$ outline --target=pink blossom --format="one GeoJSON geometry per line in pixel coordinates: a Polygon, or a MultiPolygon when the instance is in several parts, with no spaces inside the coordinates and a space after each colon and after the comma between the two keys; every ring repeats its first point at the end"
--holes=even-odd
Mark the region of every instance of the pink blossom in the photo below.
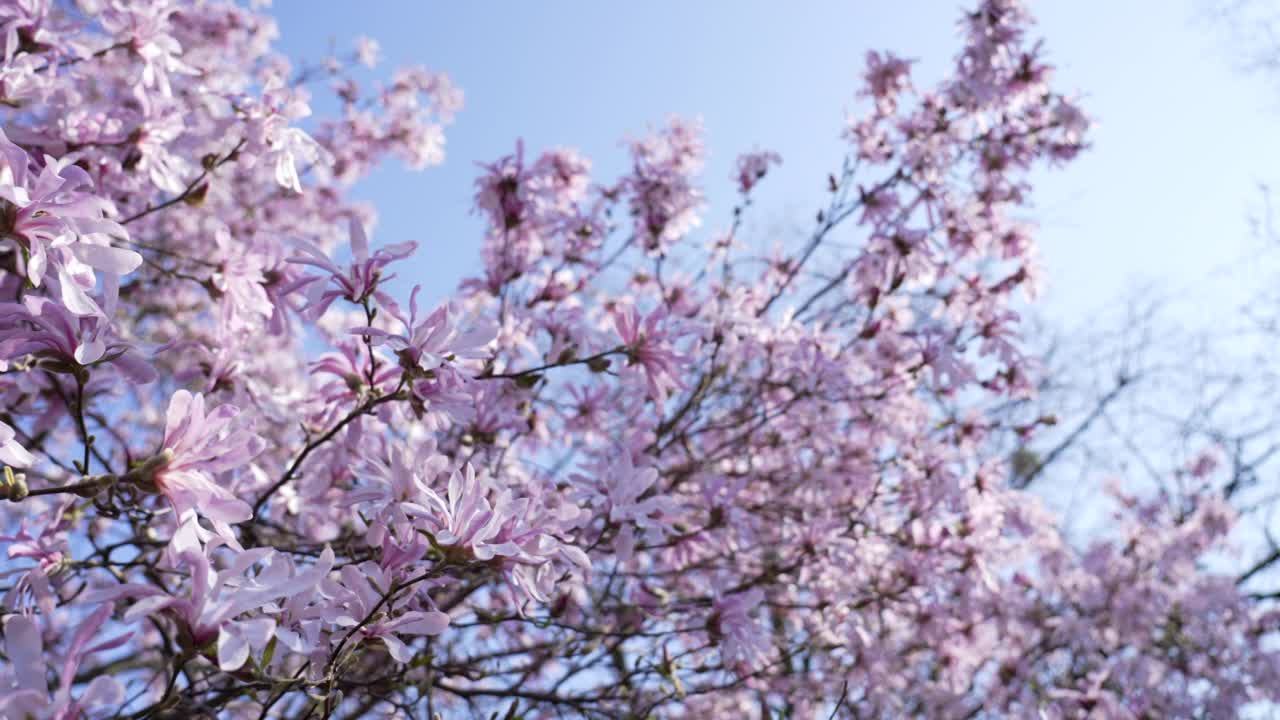
{"type": "Polygon", "coordinates": [[[32,295],[25,298],[22,304],[0,303],[0,360],[12,360],[30,356],[61,372],[77,366],[112,368],[132,382],[149,383],[157,377],[154,369],[133,344],[118,338],[111,323],[99,316],[77,316],[61,305],[44,297],[32,295]]]}
{"type": "Polygon", "coordinates": [[[120,276],[132,272],[143,260],[136,252],[108,245],[109,238],[128,239],[122,226],[106,218],[115,212],[112,204],[91,192],[92,181],[86,172],[65,159],[61,161],[45,156],[43,167],[36,171],[27,153],[12,142],[0,131],[0,230],[27,252],[26,275],[36,287],[43,283],[47,270],[56,275],[62,299],[68,310],[80,315],[102,314],[102,309],[87,295],[96,285],[95,269],[104,275],[104,293],[108,303],[113,302],[120,276]]]}
{"type": "Polygon", "coordinates": [[[54,615],[59,595],[55,592],[61,584],[57,575],[65,569],[64,562],[72,556],[66,534],[74,525],[67,513],[73,503],[69,498],[38,515],[23,517],[16,532],[9,535],[0,535],[0,543],[8,544],[7,556],[12,560],[34,561],[34,565],[12,567],[9,571],[0,572],[0,578],[18,577],[3,598],[5,607],[22,612],[29,607],[38,608],[44,615],[54,615]],[[39,530],[32,530],[32,526],[39,524],[39,530]]]}
{"type": "Polygon", "coordinates": [[[472,323],[459,316],[458,309],[449,304],[443,305],[419,322],[417,300],[420,288],[416,285],[410,297],[410,314],[406,319],[397,306],[392,306],[387,310],[405,327],[405,334],[393,334],[374,327],[360,328],[352,332],[370,337],[376,345],[388,345],[399,355],[403,367],[439,373],[456,373],[458,367],[464,367],[470,362],[488,357],[487,347],[497,331],[491,324],[479,319],[472,323]]]}
{"type": "Polygon", "coordinates": [[[764,599],[761,589],[755,588],[744,592],[726,595],[716,600],[708,624],[708,629],[714,640],[720,645],[725,667],[732,669],[740,675],[747,675],[764,659],[768,651],[767,634],[764,628],[751,616],[757,611],[764,599]]]}
{"type": "Polygon", "coordinates": [[[59,687],[53,695],[49,695],[45,677],[47,659],[44,651],[41,628],[33,617],[22,615],[9,615],[4,622],[5,652],[11,664],[16,684],[0,694],[0,708],[6,716],[49,718],[53,720],[74,720],[81,717],[108,718],[125,699],[124,689],[118,681],[106,675],[98,675],[73,699],[72,691],[77,671],[89,655],[118,647],[128,642],[132,634],[128,633],[103,641],[94,642],[94,637],[112,612],[110,606],[104,604],[79,625],[66,650],[59,671],[59,687]]]}
{"type": "MultiPolygon", "coordinates": [[[[350,270],[344,270],[329,260],[324,252],[312,245],[304,243],[299,244],[307,255],[301,257],[291,258],[288,262],[312,266],[328,273],[327,284],[324,277],[312,277],[299,284],[299,288],[309,288],[307,310],[313,318],[321,316],[335,300],[340,298],[358,304],[377,294],[379,285],[394,278],[394,274],[384,274],[384,269],[393,262],[406,258],[416,250],[416,243],[408,242],[381,249],[370,255],[368,238],[359,220],[352,219],[350,223],[351,246],[353,258],[350,270]]],[[[391,299],[384,294],[377,296],[381,303],[388,303],[391,299]]]]}
{"type": "Polygon", "coordinates": [[[875,101],[879,110],[885,113],[893,113],[897,106],[897,95],[910,88],[910,68],[914,61],[903,60],[890,53],[882,54],[874,50],[867,53],[867,68],[865,79],[867,86],[866,94],[870,95],[875,101]]]}
{"type": "Polygon", "coordinates": [[[655,310],[642,318],[635,306],[613,311],[614,325],[625,346],[628,358],[643,370],[651,396],[657,399],[664,399],[671,390],[684,387],[679,377],[679,369],[684,358],[670,347],[668,336],[670,322],[663,310],[655,310]]]}
{"type": "Polygon", "coordinates": [[[648,251],[661,253],[701,222],[698,214],[703,202],[702,191],[693,184],[693,176],[702,168],[704,152],[700,124],[673,118],[668,126],[655,134],[632,144],[633,172],[622,184],[629,197],[630,210],[634,220],[634,233],[648,251]]]}
{"type": "Polygon", "coordinates": [[[781,164],[782,160],[778,153],[770,151],[762,151],[740,155],[737,161],[736,180],[738,184],[739,191],[745,195],[766,175],[771,165],[781,164]]]}
{"type": "Polygon", "coordinates": [[[170,73],[196,74],[197,70],[181,60],[182,46],[168,31],[170,16],[179,9],[166,1],[152,4],[133,2],[126,0],[110,0],[102,17],[103,28],[115,35],[118,42],[127,42],[130,48],[142,61],[142,67],[138,81],[142,89],[154,88],[164,97],[172,96],[170,73]]]}
{"type": "Polygon", "coordinates": [[[442,549],[454,561],[477,561],[491,563],[501,568],[512,586],[536,602],[547,602],[544,571],[550,570],[553,559],[561,558],[581,568],[589,567],[589,562],[581,550],[556,540],[547,529],[537,525],[530,497],[517,498],[509,489],[494,492],[492,504],[487,483],[469,464],[462,472],[453,472],[449,480],[446,498],[429,488],[422,489],[426,501],[425,506],[405,505],[406,512],[422,518],[429,524],[432,544],[442,549]]]}
{"type": "Polygon", "coordinates": [[[374,39],[364,36],[360,36],[355,39],[356,55],[359,62],[368,67],[373,69],[377,65],[381,51],[379,43],[374,39]]]}
{"type": "Polygon", "coordinates": [[[182,517],[192,510],[218,523],[235,523],[250,519],[253,513],[248,504],[220,481],[219,477],[246,465],[264,449],[265,443],[244,420],[236,421],[241,411],[233,405],[222,405],[206,414],[204,396],[180,390],[173,394],[169,404],[162,447],[150,469],[155,487],[170,500],[177,515],[182,517]]]}
{"type": "MultiPolygon", "coordinates": [[[[365,625],[358,630],[361,636],[380,640],[396,662],[409,663],[415,656],[399,635],[426,636],[440,635],[449,627],[450,621],[448,614],[432,609],[402,611],[389,618],[365,625]]],[[[384,589],[390,586],[390,578],[383,576],[377,568],[368,566],[357,569],[353,566],[346,566],[341,572],[343,592],[337,598],[342,608],[342,614],[336,617],[338,626],[357,626],[359,619],[371,616],[375,608],[386,606],[383,600],[384,589]]]]}
{"type": "Polygon", "coordinates": [[[188,518],[175,533],[169,548],[175,564],[184,566],[190,571],[190,592],[184,597],[174,596],[151,586],[136,584],[117,585],[89,593],[92,602],[128,597],[134,600],[124,617],[125,621],[134,621],[162,612],[179,623],[195,648],[201,648],[216,641],[219,668],[233,671],[245,664],[252,650],[263,650],[276,630],[275,620],[268,617],[242,617],[279,598],[304,591],[326,576],[333,566],[333,552],[325,550],[311,569],[288,576],[278,571],[284,566],[278,560],[253,578],[245,575],[255,564],[273,557],[269,547],[241,552],[225,570],[215,571],[209,556],[219,543],[214,542],[202,547],[198,537],[200,533],[194,518],[188,518]]]}

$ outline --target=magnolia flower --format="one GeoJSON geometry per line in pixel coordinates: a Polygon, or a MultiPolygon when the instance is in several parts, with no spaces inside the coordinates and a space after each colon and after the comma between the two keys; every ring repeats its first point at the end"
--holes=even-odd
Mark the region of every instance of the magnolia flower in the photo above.
{"type": "MultiPolygon", "coordinates": [[[[179,389],[170,399],[162,448],[148,469],[156,488],[170,500],[179,518],[194,510],[218,524],[242,522],[253,517],[250,505],[214,478],[218,475],[245,466],[265,448],[265,442],[251,430],[248,423],[234,421],[241,412],[236,406],[222,405],[206,414],[204,396],[179,389]]],[[[224,528],[224,534],[230,537],[230,530],[224,528]]]]}
{"type": "Polygon", "coordinates": [[[411,294],[409,318],[405,318],[398,308],[391,304],[387,309],[406,329],[406,334],[395,334],[373,327],[356,328],[353,333],[371,337],[375,345],[388,344],[399,354],[404,366],[425,371],[444,371],[460,360],[479,360],[487,358],[489,354],[487,347],[497,334],[497,327],[486,321],[463,322],[453,304],[442,305],[419,323],[417,301],[420,286],[415,286],[411,294]]]}
{"type": "Polygon", "coordinates": [[[662,309],[653,311],[642,320],[638,311],[633,305],[622,309],[616,309],[613,314],[615,328],[625,344],[628,358],[643,370],[651,396],[659,400],[665,399],[670,390],[685,387],[679,378],[680,368],[686,359],[671,349],[667,340],[667,330],[662,327],[666,314],[662,309]]]}
{"type": "Polygon", "coordinates": [[[750,616],[764,600],[764,592],[757,587],[745,592],[719,597],[713,602],[713,611],[708,623],[708,630],[713,639],[720,645],[723,666],[741,675],[749,674],[765,656],[768,650],[768,634],[763,626],[750,616]]]}
{"type": "Polygon", "coordinates": [[[500,556],[509,557],[519,556],[523,550],[511,540],[509,532],[504,533],[504,527],[516,518],[517,511],[528,505],[525,499],[519,507],[513,504],[509,494],[500,495],[497,506],[490,504],[484,482],[476,473],[472,466],[467,465],[461,474],[455,471],[450,477],[446,499],[427,487],[420,488],[427,501],[427,508],[414,508],[418,515],[428,520],[432,527],[433,540],[441,547],[460,550],[466,556],[483,562],[500,556]]]}
{"type": "Polygon", "coordinates": [[[107,245],[107,238],[129,238],[123,227],[105,218],[115,212],[110,202],[91,193],[92,181],[87,172],[65,159],[58,161],[45,155],[43,167],[37,172],[33,171],[30,157],[0,130],[0,237],[10,237],[28,252],[26,275],[33,285],[40,287],[51,265],[57,278],[62,301],[68,310],[78,315],[104,314],[102,310],[87,294],[96,286],[95,270],[103,274],[104,292],[108,304],[114,304],[120,276],[130,273],[141,264],[143,258],[134,251],[107,245]]]}
{"type": "Polygon", "coordinates": [[[329,153],[306,132],[298,128],[288,127],[279,131],[264,158],[274,166],[275,178],[279,185],[296,193],[303,192],[297,168],[299,160],[309,163],[330,163],[329,153]]]}
{"type": "Polygon", "coordinates": [[[767,173],[770,166],[779,164],[783,161],[778,153],[769,151],[763,151],[743,154],[738,157],[735,178],[738,184],[739,191],[744,194],[749,193],[752,189],[767,173]]]}
{"type": "Polygon", "coordinates": [[[644,247],[651,252],[663,253],[671,242],[683,236],[700,223],[698,212],[703,203],[703,192],[693,184],[693,176],[702,166],[704,154],[700,123],[692,123],[675,118],[661,131],[631,145],[634,173],[621,184],[630,196],[630,210],[635,220],[634,234],[643,240],[644,247]]]}
{"type": "Polygon", "coordinates": [[[59,671],[59,685],[53,696],[49,694],[46,679],[47,659],[40,628],[35,618],[25,615],[11,615],[4,622],[5,653],[12,669],[14,685],[0,691],[0,715],[7,718],[49,718],[53,720],[77,720],[81,718],[103,718],[115,715],[119,705],[124,702],[124,689],[118,681],[106,674],[97,674],[74,699],[71,694],[79,667],[89,655],[122,646],[133,634],[127,633],[111,639],[94,643],[93,639],[111,613],[110,605],[103,605],[80,623],[65,653],[59,671]]]}
{"type": "Polygon", "coordinates": [[[450,478],[446,499],[427,487],[422,490],[427,500],[426,507],[412,503],[402,504],[406,514],[424,519],[428,523],[433,543],[444,551],[447,558],[455,562],[492,562],[501,568],[511,584],[534,600],[545,603],[549,598],[544,589],[546,579],[537,572],[530,575],[529,568],[548,569],[553,559],[562,559],[583,569],[591,566],[582,550],[556,540],[531,514],[531,501],[529,497],[515,498],[510,490],[501,490],[491,504],[487,484],[468,463],[460,474],[455,471],[450,478]]]}
{"type": "Polygon", "coordinates": [[[882,113],[888,114],[893,113],[897,106],[897,97],[901,92],[910,88],[910,77],[911,65],[915,62],[899,58],[891,53],[881,53],[873,50],[868,52],[866,57],[867,69],[864,76],[866,84],[865,94],[871,96],[875,101],[877,109],[882,113]]]}
{"type": "Polygon", "coordinates": [[[297,284],[298,289],[309,287],[307,305],[303,308],[312,319],[321,316],[335,300],[341,298],[353,303],[360,303],[374,295],[382,305],[393,304],[390,298],[378,290],[379,285],[396,276],[383,274],[383,269],[393,262],[410,256],[416,249],[416,243],[406,242],[381,249],[370,255],[368,238],[362,225],[356,218],[350,220],[350,241],[353,258],[350,268],[346,271],[330,260],[326,253],[304,240],[297,243],[307,255],[291,258],[287,262],[315,267],[328,274],[328,284],[321,275],[310,277],[297,284]]]}
{"type": "Polygon", "coordinates": [[[356,53],[356,57],[359,62],[369,68],[373,68],[377,65],[381,51],[380,44],[374,39],[362,35],[355,38],[356,53]]]}
{"type": "MultiPolygon", "coordinates": [[[[325,401],[325,414],[330,415],[344,411],[350,401],[357,400],[368,388],[367,366],[369,361],[363,347],[352,338],[337,343],[338,352],[326,354],[311,364],[311,373],[316,376],[329,376],[329,380],[319,387],[317,395],[325,401]]],[[[395,382],[402,371],[392,363],[382,362],[373,375],[373,385],[383,392],[388,392],[394,389],[395,382]]]]}
{"type": "Polygon", "coordinates": [[[619,449],[613,460],[598,471],[598,479],[575,476],[587,489],[579,494],[579,498],[586,499],[607,510],[609,522],[620,525],[614,545],[620,560],[627,561],[633,556],[636,542],[635,530],[665,532],[670,529],[669,518],[674,516],[677,506],[671,498],[656,494],[644,497],[657,482],[659,477],[657,469],[652,467],[636,468],[629,450],[624,447],[619,449]]]}
{"type": "Polygon", "coordinates": [[[130,381],[141,384],[150,383],[156,376],[154,368],[141,355],[132,344],[117,337],[109,321],[100,316],[78,316],[61,305],[42,296],[28,295],[21,304],[0,302],[0,361],[30,356],[45,362],[49,367],[62,370],[77,366],[104,366],[113,368],[130,381]]]}
{"type": "Polygon", "coordinates": [[[252,649],[264,649],[276,630],[275,620],[269,617],[243,618],[245,614],[261,609],[273,601],[313,588],[328,575],[334,564],[334,553],[326,547],[313,566],[300,572],[290,573],[292,565],[275,557],[272,548],[259,548],[238,552],[225,570],[215,571],[209,555],[224,542],[217,537],[202,547],[197,519],[189,515],[170,541],[169,554],[174,565],[185,567],[190,571],[190,587],[187,596],[174,596],[150,584],[125,583],[87,592],[84,601],[92,603],[129,597],[134,600],[124,615],[124,621],[133,622],[158,613],[164,613],[177,621],[194,648],[203,648],[216,641],[219,667],[224,670],[238,670],[247,660],[252,649]],[[259,561],[270,564],[254,577],[246,574],[259,561]]]}
{"type": "Polygon", "coordinates": [[[276,76],[267,82],[261,101],[245,98],[241,109],[246,121],[245,130],[246,150],[251,151],[250,162],[263,162],[272,168],[276,184],[297,193],[302,191],[297,165],[299,161],[328,166],[333,164],[333,156],[306,132],[289,124],[310,115],[311,110],[302,93],[288,87],[276,76]]]}
{"type": "Polygon", "coordinates": [[[371,545],[395,546],[404,550],[425,553],[427,546],[421,546],[422,536],[413,525],[409,508],[416,517],[432,496],[429,484],[438,476],[448,471],[449,463],[447,457],[435,452],[435,441],[429,441],[420,447],[392,445],[383,453],[366,453],[354,470],[361,481],[361,486],[346,495],[352,506],[365,505],[371,515],[366,538],[371,545]]]}
{"type": "Polygon", "coordinates": [[[7,554],[11,568],[0,572],[0,580],[9,581],[9,590],[0,601],[9,610],[19,610],[36,606],[44,615],[53,615],[57,601],[52,577],[62,569],[71,552],[66,533],[75,526],[67,516],[67,510],[74,505],[76,498],[68,497],[60,503],[51,506],[48,510],[24,515],[14,534],[0,534],[0,544],[8,544],[7,554]],[[35,565],[23,565],[20,561],[32,561],[35,565]],[[41,524],[38,530],[31,529],[37,523],[41,524]],[[10,581],[15,576],[17,581],[10,581]]]}
{"type": "Polygon", "coordinates": [[[127,42],[130,48],[142,61],[137,95],[149,106],[148,97],[142,90],[152,87],[166,98],[172,97],[170,74],[196,75],[199,71],[181,60],[183,47],[169,32],[170,16],[181,8],[169,2],[143,3],[132,3],[121,0],[112,0],[100,17],[103,27],[123,42],[127,42]]]}
{"type": "Polygon", "coordinates": [[[476,182],[475,209],[486,215],[491,226],[506,231],[512,230],[521,225],[533,201],[531,190],[530,173],[525,169],[523,141],[517,141],[515,155],[505,156],[492,164],[482,166],[486,172],[476,182]]]}
{"type": "Polygon", "coordinates": [[[210,275],[208,282],[220,295],[220,306],[222,321],[219,332],[231,333],[256,330],[263,319],[270,319],[277,309],[266,286],[266,275],[274,259],[259,249],[234,238],[225,229],[214,232],[214,240],[218,249],[218,254],[226,258],[218,269],[210,275]]]}
{"type": "Polygon", "coordinates": [[[45,26],[51,24],[48,2],[12,2],[0,7],[0,33],[4,39],[3,57],[6,64],[11,63],[24,42],[44,44],[55,40],[58,35],[45,26]]]}
{"type": "Polygon", "coordinates": [[[380,639],[396,662],[407,663],[413,659],[413,653],[398,635],[439,635],[450,626],[450,615],[436,610],[410,610],[397,613],[395,609],[383,602],[384,593],[392,584],[392,579],[384,574],[381,569],[371,563],[364,563],[360,566],[346,565],[340,572],[342,580],[341,589],[346,592],[338,593],[334,603],[344,606],[332,619],[339,626],[356,627],[378,607],[386,608],[385,618],[366,624],[358,631],[362,637],[380,639]]]}
{"type": "Polygon", "coordinates": [[[184,124],[181,116],[175,113],[169,113],[139,127],[135,132],[138,162],[136,169],[141,172],[146,172],[154,185],[165,192],[176,194],[184,191],[191,172],[190,162],[178,154],[170,151],[169,146],[184,133],[184,124]]]}

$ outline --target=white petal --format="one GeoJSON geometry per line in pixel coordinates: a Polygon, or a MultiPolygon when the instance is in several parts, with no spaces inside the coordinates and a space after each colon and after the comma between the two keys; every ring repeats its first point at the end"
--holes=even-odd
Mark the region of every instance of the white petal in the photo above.
{"type": "Polygon", "coordinates": [[[67,310],[76,315],[85,316],[101,315],[102,311],[98,306],[76,282],[66,270],[62,267],[59,272],[61,288],[61,297],[62,303],[67,310]]]}
{"type": "Polygon", "coordinates": [[[393,658],[400,663],[408,663],[413,657],[413,653],[403,642],[391,635],[386,635],[381,638],[393,658]]]}
{"type": "Polygon", "coordinates": [[[5,649],[18,681],[19,687],[38,691],[47,692],[45,680],[45,661],[40,630],[35,621],[30,617],[23,615],[13,615],[4,622],[5,649]]]}
{"type": "Polygon", "coordinates": [[[353,217],[350,221],[350,240],[353,256],[357,262],[362,263],[368,260],[369,250],[369,241],[366,233],[361,223],[353,217]]]}
{"type": "Polygon", "coordinates": [[[437,635],[447,629],[450,623],[450,617],[445,613],[437,611],[429,611],[427,612],[413,612],[407,613],[398,621],[394,621],[388,624],[395,632],[400,633],[419,635],[437,635]]]}
{"type": "Polygon", "coordinates": [[[124,691],[122,686],[116,679],[103,676],[98,676],[93,679],[79,698],[79,704],[89,707],[108,705],[118,705],[124,702],[124,691]]]}
{"type": "Polygon", "coordinates": [[[217,644],[217,651],[220,669],[224,671],[232,671],[241,668],[249,657],[249,643],[237,634],[230,632],[225,628],[219,632],[217,644]]]}
{"type": "Polygon", "coordinates": [[[142,256],[136,252],[126,249],[107,246],[90,244],[81,242],[71,246],[76,257],[87,265],[101,271],[121,275],[130,273],[142,264],[143,260],[142,256]]]}
{"type": "Polygon", "coordinates": [[[105,347],[104,343],[97,339],[92,339],[79,344],[74,352],[74,357],[79,364],[84,365],[88,365],[100,359],[105,352],[105,347]]]}

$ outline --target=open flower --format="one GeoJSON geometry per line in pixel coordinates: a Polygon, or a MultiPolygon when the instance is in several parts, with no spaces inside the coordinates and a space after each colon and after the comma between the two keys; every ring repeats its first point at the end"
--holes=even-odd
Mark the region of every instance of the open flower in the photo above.
{"type": "Polygon", "coordinates": [[[19,614],[8,617],[4,623],[5,652],[14,673],[15,686],[0,690],[0,716],[8,718],[50,718],[57,720],[110,717],[124,700],[124,689],[118,681],[106,674],[99,674],[73,699],[72,692],[80,666],[88,655],[121,646],[131,638],[132,632],[111,639],[94,643],[93,639],[111,613],[111,605],[103,605],[81,623],[63,657],[59,672],[59,687],[51,697],[46,682],[46,656],[40,628],[34,617],[19,614]]]}
{"type": "Polygon", "coordinates": [[[36,170],[26,152],[11,142],[0,129],[0,237],[12,238],[27,254],[25,275],[38,288],[51,272],[57,279],[59,295],[69,311],[79,315],[103,314],[98,304],[87,295],[97,284],[97,273],[103,274],[104,292],[108,303],[114,303],[120,277],[141,265],[142,257],[131,250],[109,246],[110,238],[129,238],[122,225],[107,219],[115,210],[110,202],[90,192],[93,182],[87,172],[65,159],[59,160],[46,156],[42,167],[36,170]]]}
{"type": "Polygon", "coordinates": [[[500,567],[513,587],[522,591],[529,599],[547,602],[548,570],[553,559],[560,559],[584,569],[589,568],[590,562],[582,551],[557,539],[540,523],[531,510],[531,501],[529,497],[516,498],[509,489],[504,489],[490,502],[488,484],[467,464],[462,473],[454,472],[450,478],[446,499],[427,487],[420,490],[426,499],[426,507],[410,503],[403,504],[406,513],[423,518],[429,525],[433,543],[453,562],[487,562],[500,567]]]}
{"type": "Polygon", "coordinates": [[[867,53],[866,60],[867,67],[864,77],[866,85],[863,94],[873,98],[878,111],[883,114],[891,114],[896,110],[898,96],[911,87],[910,77],[911,67],[915,62],[900,58],[891,53],[882,53],[872,50],[867,53]]]}
{"type": "Polygon", "coordinates": [[[269,617],[243,617],[281,598],[304,592],[320,583],[333,568],[334,554],[330,548],[322,551],[316,563],[305,570],[291,572],[292,564],[276,556],[271,548],[258,548],[239,552],[224,570],[216,571],[209,555],[224,542],[217,538],[203,547],[196,518],[188,516],[170,542],[169,553],[175,566],[185,566],[190,571],[190,587],[186,595],[172,595],[150,584],[124,583],[85,593],[87,601],[97,602],[122,598],[135,599],[123,618],[131,622],[162,612],[178,623],[184,640],[197,650],[216,642],[219,668],[230,671],[240,668],[247,660],[252,649],[263,650],[276,630],[276,621],[269,617]],[[253,565],[264,561],[270,564],[256,575],[248,574],[253,565]]]}
{"type": "Polygon", "coordinates": [[[157,489],[171,501],[179,518],[193,510],[217,523],[238,523],[252,518],[251,507],[217,480],[215,476],[245,466],[264,449],[266,443],[245,424],[234,422],[241,411],[235,406],[223,405],[206,414],[204,396],[179,389],[172,397],[168,410],[163,444],[160,453],[151,460],[150,477],[157,489]]]}
{"type": "Polygon", "coordinates": [[[396,662],[407,663],[413,659],[413,653],[399,635],[435,636],[444,632],[450,624],[449,614],[436,610],[409,610],[401,612],[394,605],[383,602],[385,588],[390,587],[393,579],[372,563],[365,563],[360,566],[348,565],[341,570],[342,590],[336,593],[335,604],[343,605],[343,611],[333,618],[337,625],[353,627],[359,625],[360,619],[368,617],[376,608],[383,607],[388,618],[365,624],[358,632],[361,637],[380,639],[396,662]]]}
{"type": "Polygon", "coordinates": [[[619,559],[627,561],[633,556],[636,543],[636,531],[662,533],[670,531],[670,518],[674,518],[677,507],[671,498],[662,495],[650,493],[659,479],[658,469],[651,467],[636,467],[629,450],[624,447],[619,450],[616,456],[598,467],[596,477],[574,476],[584,488],[578,496],[607,512],[609,522],[620,526],[614,544],[619,559]]]}
{"type": "Polygon", "coordinates": [[[416,250],[416,243],[410,242],[393,245],[379,250],[370,255],[368,238],[360,222],[352,217],[350,224],[350,240],[353,258],[350,268],[345,270],[332,261],[323,251],[309,243],[298,241],[306,256],[290,258],[287,262],[315,267],[328,274],[328,283],[320,275],[307,278],[299,284],[298,288],[307,288],[308,303],[303,310],[312,318],[320,317],[336,299],[341,298],[353,303],[359,303],[374,295],[380,303],[387,304],[390,299],[378,292],[378,286],[395,275],[383,275],[384,268],[393,262],[408,257],[416,250]]]}
{"type": "Polygon", "coordinates": [[[375,344],[389,344],[400,356],[402,366],[439,373],[448,370],[455,370],[459,361],[476,361],[488,357],[487,347],[497,334],[497,328],[491,323],[482,321],[465,322],[452,304],[444,304],[419,322],[417,300],[420,286],[415,286],[411,294],[409,316],[407,320],[394,304],[388,305],[389,312],[406,328],[406,334],[395,334],[373,327],[357,328],[354,333],[371,337],[375,344]]]}
{"type": "Polygon", "coordinates": [[[686,359],[672,349],[668,340],[668,331],[663,322],[666,317],[665,310],[655,310],[642,320],[635,306],[623,309],[615,310],[613,316],[616,330],[625,344],[628,358],[643,369],[650,393],[656,400],[664,400],[671,390],[684,387],[679,378],[680,367],[686,359]]]}
{"type": "Polygon", "coordinates": [[[762,626],[752,615],[764,600],[764,594],[758,587],[744,592],[721,596],[714,601],[712,614],[708,622],[709,633],[720,645],[722,661],[725,667],[741,675],[745,675],[758,666],[768,650],[767,633],[762,626]]]}
{"type": "Polygon", "coordinates": [[[737,160],[735,180],[738,184],[739,191],[744,194],[749,193],[758,182],[765,177],[771,165],[781,164],[782,160],[778,153],[770,151],[759,151],[740,155],[737,160]]]}
{"type": "Polygon", "coordinates": [[[304,131],[289,124],[312,114],[302,92],[286,86],[278,77],[267,81],[261,101],[245,98],[241,110],[245,120],[246,149],[254,161],[260,161],[271,167],[277,184],[296,193],[301,193],[302,189],[297,165],[299,161],[327,166],[333,164],[334,158],[324,147],[304,131]]]}
{"type": "Polygon", "coordinates": [[[65,568],[64,562],[71,557],[71,549],[66,533],[75,525],[66,512],[74,503],[75,498],[69,496],[60,503],[38,512],[31,512],[23,516],[16,531],[0,535],[0,545],[7,545],[8,568],[0,572],[0,580],[4,580],[10,589],[0,599],[1,606],[10,610],[26,611],[26,608],[38,608],[44,615],[53,615],[57,602],[55,576],[65,568]]]}
{"type": "Polygon", "coordinates": [[[695,174],[702,168],[704,152],[700,123],[673,118],[667,127],[642,140],[632,143],[633,173],[622,182],[622,188],[629,196],[630,211],[634,219],[634,234],[641,239],[646,250],[663,255],[671,244],[685,235],[700,223],[699,211],[704,201],[703,193],[693,182],[695,174]]]}
{"type": "Polygon", "coordinates": [[[49,369],[64,370],[78,366],[100,365],[114,368],[130,381],[142,385],[155,379],[155,371],[132,344],[117,337],[111,323],[101,316],[78,316],[52,300],[31,294],[21,303],[0,303],[0,361],[30,356],[46,363],[49,369]]]}

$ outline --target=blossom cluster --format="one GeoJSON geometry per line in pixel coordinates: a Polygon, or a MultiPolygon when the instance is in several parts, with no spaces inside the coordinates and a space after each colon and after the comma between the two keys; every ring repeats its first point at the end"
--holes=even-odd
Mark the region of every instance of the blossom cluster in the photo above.
{"type": "Polygon", "coordinates": [[[867,107],[846,126],[847,154],[807,240],[758,257],[737,236],[780,156],[763,150],[741,156],[732,175],[741,204],[725,217],[706,214],[701,126],[678,118],[631,143],[623,176],[597,180],[587,159],[570,149],[515,153],[484,166],[474,188],[483,268],[437,309],[397,296],[388,281],[412,275],[413,241],[375,247],[372,210],[351,200],[348,189],[390,156],[420,169],[443,161],[444,130],[463,98],[444,74],[409,67],[366,89],[349,70],[378,64],[377,42],[361,37],[346,55],[297,67],[271,50],[278,31],[269,16],[224,0],[33,0],[0,7],[0,532],[3,631],[0,717],[214,717],[986,717],[1231,717],[1248,703],[1280,699],[1275,614],[1199,564],[1227,535],[1233,512],[1207,497],[1189,513],[1119,494],[1117,532],[1080,547],[1064,538],[1033,496],[1013,488],[989,438],[1015,429],[993,408],[1034,393],[1037,364],[1021,350],[1018,306],[1038,285],[1034,229],[1022,221],[1034,169],[1067,163],[1085,148],[1088,117],[1058,89],[1018,0],[983,0],[966,16],[952,73],[932,86],[894,54],[870,53],[859,94],[867,107]],[[332,92],[337,115],[311,119],[314,92],[332,92]]]}

